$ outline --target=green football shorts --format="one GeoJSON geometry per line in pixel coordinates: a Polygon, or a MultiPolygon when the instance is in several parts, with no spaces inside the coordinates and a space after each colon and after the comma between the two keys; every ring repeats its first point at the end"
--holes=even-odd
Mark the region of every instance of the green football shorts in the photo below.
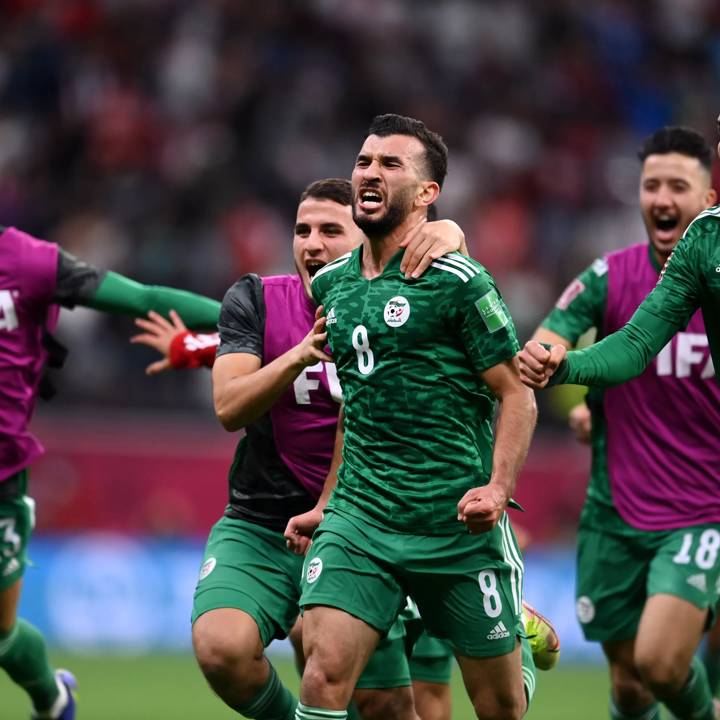
{"type": "Polygon", "coordinates": [[[409,593],[417,604],[428,632],[449,641],[460,654],[472,657],[495,657],[515,650],[518,637],[523,635],[521,612],[523,565],[520,552],[506,514],[492,531],[477,536],[464,532],[443,536],[433,536],[398,533],[336,510],[328,513],[315,534],[303,569],[301,607],[322,605],[339,608],[361,619],[382,633],[387,632],[409,593]]]}
{"type": "Polygon", "coordinates": [[[35,504],[33,499],[26,495],[28,473],[23,470],[0,483],[0,591],[7,589],[22,577],[27,563],[27,548],[35,523],[35,504]]]}
{"type": "MultiPolygon", "coordinates": [[[[195,592],[192,614],[193,623],[203,614],[213,609],[230,608],[244,611],[254,619],[258,626],[263,645],[267,647],[274,638],[284,637],[292,627],[299,613],[300,580],[302,572],[303,558],[288,550],[283,534],[243,520],[222,517],[214,526],[209,536],[195,592]]],[[[408,661],[404,651],[404,627],[398,620],[380,642],[357,684],[359,688],[390,688],[410,685],[408,661]]]]}
{"type": "Polygon", "coordinates": [[[708,609],[712,617],[718,598],[720,524],[704,524],[670,531],[651,531],[629,535],[613,534],[582,526],[578,532],[576,613],[586,639],[599,642],[620,641],[634,638],[647,598],[656,594],[669,594],[683,599],[701,609],[708,609]]]}
{"type": "Polygon", "coordinates": [[[212,528],[206,547],[194,596],[192,622],[208,611],[223,608],[243,610],[257,622],[263,644],[267,646],[274,638],[286,637],[298,616],[299,580],[302,570],[303,558],[288,550],[283,534],[243,520],[222,517],[212,528]]]}
{"type": "Polygon", "coordinates": [[[402,636],[393,638],[387,637],[381,639],[376,649],[364,669],[356,685],[357,689],[384,689],[410,686],[411,679],[408,659],[405,650],[404,638],[402,636]]]}
{"type": "Polygon", "coordinates": [[[440,684],[446,684],[450,682],[454,658],[452,647],[449,642],[428,635],[426,631],[423,631],[414,646],[410,660],[410,676],[413,681],[417,681],[440,684]]]}

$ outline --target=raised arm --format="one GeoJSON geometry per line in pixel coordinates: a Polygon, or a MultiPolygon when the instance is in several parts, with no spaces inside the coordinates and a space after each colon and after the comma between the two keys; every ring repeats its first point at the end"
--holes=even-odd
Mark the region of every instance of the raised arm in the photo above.
{"type": "Polygon", "coordinates": [[[583,384],[600,387],[616,385],[638,376],[679,330],[685,327],[700,303],[700,273],[704,270],[702,260],[715,246],[720,230],[718,218],[703,213],[692,223],[668,260],[658,283],[625,326],[589,348],[567,354],[564,347],[555,345],[548,349],[533,341],[528,342],[519,357],[523,382],[534,388],[566,383],[583,384]]]}
{"type": "Polygon", "coordinates": [[[549,349],[534,341],[528,342],[518,357],[523,383],[538,390],[548,385],[577,384],[605,387],[620,384],[638,376],[680,328],[677,324],[646,311],[643,303],[624,327],[588,348],[567,353],[563,345],[552,345],[549,349]]]}
{"type": "Polygon", "coordinates": [[[550,385],[567,383],[589,385],[604,387],[616,385],[627,381],[641,374],[654,357],[661,351],[683,325],[678,325],[648,312],[641,305],[628,323],[619,330],[589,348],[569,353],[565,362],[555,377],[550,379],[550,385]]]}
{"type": "Polygon", "coordinates": [[[66,307],[85,306],[101,311],[138,317],[147,315],[151,310],[167,317],[170,310],[176,310],[183,318],[189,328],[214,328],[218,320],[220,308],[220,302],[203,296],[169,287],[142,284],[113,272],[100,270],[80,260],[60,249],[58,259],[57,284],[53,300],[66,307]]]}

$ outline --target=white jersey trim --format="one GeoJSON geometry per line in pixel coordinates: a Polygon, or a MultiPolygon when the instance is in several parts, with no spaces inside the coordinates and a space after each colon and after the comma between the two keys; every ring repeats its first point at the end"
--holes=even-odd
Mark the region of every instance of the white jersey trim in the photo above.
{"type": "Polygon", "coordinates": [[[507,512],[505,512],[499,522],[501,533],[503,552],[506,562],[510,565],[511,571],[511,586],[514,606],[516,614],[521,613],[522,603],[523,583],[524,569],[523,562],[518,548],[512,532],[510,528],[507,512]]]}
{"type": "Polygon", "coordinates": [[[720,218],[720,205],[716,205],[703,211],[696,216],[690,223],[683,234],[683,237],[685,237],[692,226],[696,221],[706,217],[720,218]]]}
{"type": "Polygon", "coordinates": [[[449,272],[455,275],[461,279],[465,284],[470,280],[470,276],[466,275],[465,273],[453,266],[444,264],[438,260],[431,263],[431,266],[444,271],[449,272]]]}
{"type": "Polygon", "coordinates": [[[442,257],[439,259],[446,260],[451,259],[473,271],[473,273],[478,274],[482,268],[481,264],[469,257],[457,252],[452,252],[442,257]]]}
{"type": "Polygon", "coordinates": [[[351,253],[346,253],[317,271],[311,280],[311,283],[315,281],[318,277],[344,265],[350,260],[351,253]]]}
{"type": "Polygon", "coordinates": [[[454,255],[445,255],[438,259],[440,261],[451,264],[467,273],[472,277],[479,274],[480,270],[474,267],[461,256],[458,256],[454,255]]]}

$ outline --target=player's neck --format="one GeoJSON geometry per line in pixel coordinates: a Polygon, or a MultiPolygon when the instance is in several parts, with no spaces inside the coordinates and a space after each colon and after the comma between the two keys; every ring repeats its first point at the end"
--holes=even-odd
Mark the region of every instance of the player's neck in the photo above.
{"type": "Polygon", "coordinates": [[[669,257],[670,253],[666,254],[661,254],[655,247],[651,245],[651,253],[654,260],[659,270],[662,270],[669,257]]]}
{"type": "Polygon", "coordinates": [[[372,238],[365,237],[363,241],[361,269],[363,277],[367,279],[373,279],[381,274],[393,256],[397,253],[401,246],[400,244],[412,229],[423,221],[423,217],[417,217],[413,214],[408,216],[399,226],[386,235],[372,238]]]}

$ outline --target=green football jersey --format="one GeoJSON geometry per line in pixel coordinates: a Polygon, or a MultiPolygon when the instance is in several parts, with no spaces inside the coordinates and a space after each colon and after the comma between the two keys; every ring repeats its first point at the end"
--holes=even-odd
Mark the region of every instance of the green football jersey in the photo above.
{"type": "Polygon", "coordinates": [[[400,269],[402,250],[395,255],[378,278],[366,279],[361,274],[362,247],[325,266],[313,279],[312,292],[317,302],[325,307],[328,338],[343,391],[345,407],[345,444],[338,482],[330,506],[400,531],[438,534],[467,531],[457,519],[457,503],[468,489],[488,483],[492,464],[494,396],[482,380],[479,373],[513,357],[519,348],[512,320],[491,276],[479,263],[455,252],[437,260],[420,279],[406,279],[400,269]]]}
{"type": "Polygon", "coordinates": [[[715,206],[699,214],[690,225],[668,261],[658,283],[625,326],[589,348],[569,353],[566,360],[551,379],[551,385],[566,383],[594,385],[610,385],[622,383],[640,374],[653,356],[657,355],[677,331],[683,329],[695,311],[701,307],[714,365],[720,368],[720,206],[715,206]]]}

